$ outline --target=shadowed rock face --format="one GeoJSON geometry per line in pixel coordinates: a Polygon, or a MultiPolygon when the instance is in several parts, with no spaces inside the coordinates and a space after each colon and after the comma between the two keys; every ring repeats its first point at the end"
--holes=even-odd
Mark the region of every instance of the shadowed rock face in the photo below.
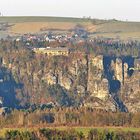
{"type": "MultiPolygon", "coordinates": [[[[119,70],[116,70],[116,65],[115,67],[116,63],[116,58],[114,57],[105,56],[103,59],[104,72],[104,76],[108,79],[109,83],[109,90],[111,94],[114,93],[118,93],[121,87],[121,81],[120,83],[119,79],[117,79],[116,74],[115,72],[119,70]],[[112,63],[113,60],[113,65],[112,63]]],[[[121,66],[120,69],[122,69],[121,66]]],[[[121,72],[120,74],[122,74],[121,72]]]]}
{"type": "Polygon", "coordinates": [[[119,95],[121,88],[121,83],[123,79],[121,78],[123,77],[122,74],[123,74],[122,69],[122,61],[115,57],[105,56],[104,56],[103,60],[104,72],[104,76],[108,79],[109,83],[109,92],[115,101],[118,108],[122,111],[127,111],[126,107],[125,106],[121,100],[119,96],[119,95]],[[120,77],[119,78],[119,79],[116,78],[120,77]]]}
{"type": "Polygon", "coordinates": [[[123,57],[122,59],[123,63],[127,63],[128,66],[127,73],[130,78],[133,74],[134,72],[135,71],[131,68],[134,68],[134,63],[135,59],[130,56],[126,56],[128,57],[123,57]]]}
{"type": "Polygon", "coordinates": [[[96,107],[96,106],[90,98],[94,98],[98,104],[98,108],[103,108],[104,105],[106,109],[111,104],[121,111],[127,112],[128,110],[127,106],[125,104],[125,99],[129,96],[124,96],[128,94],[129,92],[132,96],[131,92],[137,93],[140,88],[137,81],[139,80],[137,74],[138,76],[138,72],[128,70],[131,68],[134,68],[134,63],[137,67],[139,61],[135,62],[134,58],[128,56],[117,58],[119,57],[112,56],[114,57],[108,56],[88,56],[90,57],[86,60],[88,61],[87,71],[87,86],[86,90],[90,93],[87,101],[84,101],[85,106],[96,107]],[[102,101],[102,105],[98,102],[97,98],[102,101]],[[137,91],[133,88],[136,87],[137,91]],[[130,84],[126,82],[130,82],[132,84],[130,84]]]}
{"type": "Polygon", "coordinates": [[[110,93],[118,93],[119,92],[121,88],[121,84],[119,80],[111,80],[109,84],[110,86],[110,90],[109,88],[110,93]]]}
{"type": "Polygon", "coordinates": [[[5,107],[18,108],[19,102],[16,97],[16,91],[14,91],[18,88],[22,88],[22,84],[17,84],[13,78],[11,72],[5,68],[1,67],[3,68],[0,68],[0,97],[2,98],[3,102],[3,106],[5,107]]]}
{"type": "MultiPolygon", "coordinates": [[[[0,68],[0,97],[3,97],[4,106],[15,108],[19,107],[18,105],[22,103],[41,104],[46,104],[52,102],[59,106],[76,106],[83,105],[98,108],[102,108],[107,110],[111,108],[115,110],[116,108],[122,111],[127,111],[127,109],[131,111],[135,110],[134,108],[130,108],[129,104],[132,98],[132,101],[137,99],[137,105],[139,102],[139,94],[140,84],[139,80],[140,78],[139,71],[135,71],[129,68],[134,68],[139,66],[139,60],[135,61],[135,59],[129,56],[121,57],[118,58],[114,56],[113,57],[100,55],[96,56],[77,54],[75,56],[65,57],[58,57],[55,60],[54,57],[49,58],[45,55],[44,58],[40,58],[44,65],[40,65],[40,60],[36,61],[29,60],[31,62],[26,61],[24,66],[22,61],[17,65],[15,60],[10,66],[8,61],[2,64],[5,65],[11,70],[11,72],[4,68],[0,68]],[[29,98],[25,103],[24,98],[29,98]],[[19,83],[24,82],[24,86],[19,83]],[[18,93],[16,89],[20,90],[20,93],[18,90],[18,93]],[[53,64],[55,61],[55,65],[53,64]],[[21,79],[18,81],[17,79],[21,79]]],[[[134,102],[135,108],[138,108],[134,102]]]]}
{"type": "Polygon", "coordinates": [[[114,74],[112,69],[111,68],[111,62],[113,58],[109,56],[104,56],[103,58],[103,62],[104,70],[105,78],[106,76],[108,80],[111,80],[112,79],[114,74]]]}
{"type": "MultiPolygon", "coordinates": [[[[103,58],[104,70],[104,76],[108,79],[109,83],[109,92],[112,96],[116,102],[121,111],[126,111],[128,107],[128,110],[132,109],[133,111],[137,109],[134,109],[130,108],[130,105],[127,103],[130,103],[132,99],[136,101],[139,93],[140,93],[140,83],[139,78],[140,80],[140,74],[138,68],[140,61],[134,59],[133,57],[129,56],[124,56],[120,58],[106,56],[103,58]],[[126,105],[127,104],[129,105],[126,105]]],[[[134,108],[138,108],[137,104],[134,108]]]]}

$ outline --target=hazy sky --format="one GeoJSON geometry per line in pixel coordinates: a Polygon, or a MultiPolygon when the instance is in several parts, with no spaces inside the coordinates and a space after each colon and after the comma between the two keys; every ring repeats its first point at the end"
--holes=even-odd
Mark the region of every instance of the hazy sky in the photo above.
{"type": "Polygon", "coordinates": [[[111,19],[114,18],[124,20],[129,19],[127,20],[136,21],[140,21],[140,0],[0,0],[0,11],[4,14],[2,15],[11,16],[58,16],[73,17],[77,17],[90,16],[93,18],[111,19]]]}

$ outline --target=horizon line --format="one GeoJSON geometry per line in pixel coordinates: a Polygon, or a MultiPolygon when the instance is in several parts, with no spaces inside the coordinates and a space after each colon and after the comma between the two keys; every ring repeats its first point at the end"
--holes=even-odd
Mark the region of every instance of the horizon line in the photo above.
{"type": "Polygon", "coordinates": [[[42,17],[46,18],[44,17],[53,18],[67,18],[71,19],[70,18],[77,19],[81,19],[96,20],[105,20],[109,21],[110,20],[114,20],[124,22],[140,22],[140,21],[136,20],[130,20],[126,19],[126,20],[114,18],[94,18],[90,16],[77,17],[75,16],[76,17],[72,16],[46,16],[42,15],[44,16],[38,15],[0,15],[0,18],[6,18],[11,17],[9,18],[15,17],[19,18],[22,17],[20,18],[24,17],[28,17],[26,18],[31,17],[40,17],[44,18],[42,17]]]}

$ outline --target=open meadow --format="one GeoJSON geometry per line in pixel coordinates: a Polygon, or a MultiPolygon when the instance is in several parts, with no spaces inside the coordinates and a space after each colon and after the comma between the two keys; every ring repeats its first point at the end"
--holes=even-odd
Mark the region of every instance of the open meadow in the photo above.
{"type": "Polygon", "coordinates": [[[42,28],[49,31],[54,30],[70,31],[68,30],[74,29],[75,26],[80,25],[88,32],[89,32],[91,38],[99,36],[105,37],[114,38],[118,37],[122,39],[134,39],[139,40],[140,38],[140,22],[128,22],[113,20],[102,20],[96,19],[78,18],[74,18],[56,17],[0,17],[0,23],[6,22],[10,24],[12,26],[6,31],[4,31],[8,34],[13,35],[29,33],[40,33],[42,28]]]}

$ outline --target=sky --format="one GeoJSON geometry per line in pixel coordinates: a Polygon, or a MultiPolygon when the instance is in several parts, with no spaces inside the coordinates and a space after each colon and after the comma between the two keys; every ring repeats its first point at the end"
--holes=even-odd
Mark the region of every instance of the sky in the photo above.
{"type": "Polygon", "coordinates": [[[0,0],[0,12],[5,16],[52,16],[71,17],[87,17],[103,19],[112,19],[114,18],[120,20],[139,21],[140,21],[140,0],[0,0]]]}

